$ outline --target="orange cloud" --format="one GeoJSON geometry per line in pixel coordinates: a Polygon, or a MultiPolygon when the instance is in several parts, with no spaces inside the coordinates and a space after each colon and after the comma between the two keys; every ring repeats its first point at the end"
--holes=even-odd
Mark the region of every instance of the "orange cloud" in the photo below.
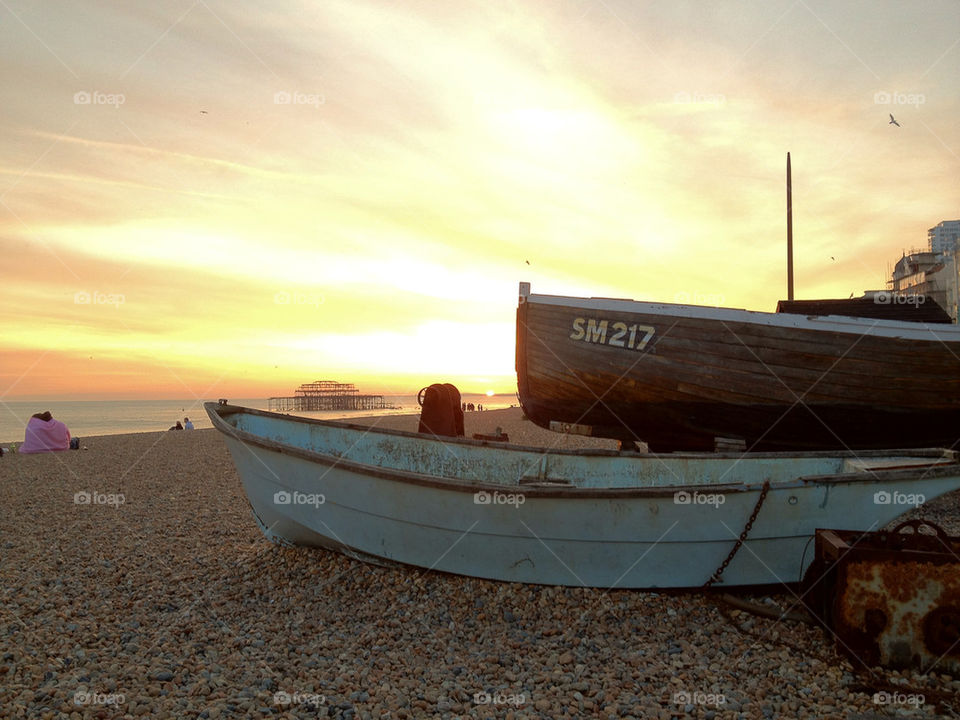
{"type": "Polygon", "coordinates": [[[759,5],[741,13],[621,2],[584,6],[386,6],[374,2],[338,0],[318,8],[210,6],[183,8],[93,5],[66,8],[55,18],[34,7],[17,8],[22,25],[0,23],[0,59],[8,69],[0,137],[0,299],[5,309],[2,393],[78,392],[182,395],[222,382],[234,396],[288,392],[301,382],[324,376],[412,391],[437,377],[512,389],[513,325],[518,280],[532,281],[534,291],[672,300],[698,298],[769,311],[784,294],[784,154],[793,151],[798,297],[841,296],[882,285],[884,271],[902,249],[924,244],[926,227],[955,215],[954,183],[960,150],[955,83],[955,6],[933,11],[893,4],[883,7],[890,21],[865,26],[857,13],[841,8],[759,5]],[[900,90],[914,105],[883,105],[883,92],[900,90]],[[886,125],[891,108],[903,127],[886,125]]]}

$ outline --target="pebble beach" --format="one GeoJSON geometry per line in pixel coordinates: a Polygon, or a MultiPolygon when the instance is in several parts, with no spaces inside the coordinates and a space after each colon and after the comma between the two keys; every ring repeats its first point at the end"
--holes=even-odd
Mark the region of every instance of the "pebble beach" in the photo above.
{"type": "MultiPolygon", "coordinates": [[[[255,525],[231,458],[216,430],[81,437],[85,450],[0,457],[0,718],[347,718],[381,720],[389,718],[817,718],[960,717],[960,681],[947,674],[861,668],[839,653],[826,631],[808,624],[756,616],[727,606],[715,595],[565,588],[491,582],[405,567],[382,568],[319,549],[287,548],[268,543],[255,525]]],[[[466,435],[503,429],[514,443],[547,447],[617,447],[614,441],[556,435],[525,421],[519,408],[466,414],[466,435]]],[[[925,505],[923,514],[960,536],[960,495],[953,493],[925,505]]],[[[416,430],[417,415],[356,419],[380,427],[416,430]]],[[[796,598],[788,593],[747,599],[787,609],[796,598]]]]}

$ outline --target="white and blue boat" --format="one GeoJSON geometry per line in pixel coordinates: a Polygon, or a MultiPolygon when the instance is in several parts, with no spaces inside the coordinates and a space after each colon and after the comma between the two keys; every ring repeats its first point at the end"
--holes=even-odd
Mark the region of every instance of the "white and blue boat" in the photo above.
{"type": "Polygon", "coordinates": [[[813,559],[812,541],[817,527],[859,531],[878,530],[902,514],[960,486],[959,454],[948,450],[774,453],[692,453],[648,454],[636,452],[551,450],[460,438],[445,438],[286,415],[210,402],[204,408],[227,442],[258,525],[274,543],[323,547],[374,563],[399,564],[500,581],[609,588],[679,588],[796,585],[813,559]]]}

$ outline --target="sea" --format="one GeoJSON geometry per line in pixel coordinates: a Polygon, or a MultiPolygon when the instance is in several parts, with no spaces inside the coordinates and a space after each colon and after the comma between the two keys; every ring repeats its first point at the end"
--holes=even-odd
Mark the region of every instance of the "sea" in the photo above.
{"type": "MultiPolygon", "coordinates": [[[[213,427],[203,408],[203,403],[209,401],[217,402],[217,397],[201,400],[120,400],[98,401],[0,401],[0,445],[7,447],[14,443],[23,443],[25,425],[33,414],[49,410],[53,417],[65,423],[74,437],[165,431],[188,416],[197,429],[213,427]]],[[[348,419],[352,417],[390,415],[419,414],[420,408],[415,395],[383,396],[388,409],[347,411],[323,411],[290,413],[299,416],[322,419],[348,419]]],[[[480,405],[489,410],[506,408],[519,403],[513,394],[488,396],[481,394],[463,394],[463,402],[480,405]]],[[[238,399],[230,398],[230,404],[268,410],[267,398],[238,399]]]]}

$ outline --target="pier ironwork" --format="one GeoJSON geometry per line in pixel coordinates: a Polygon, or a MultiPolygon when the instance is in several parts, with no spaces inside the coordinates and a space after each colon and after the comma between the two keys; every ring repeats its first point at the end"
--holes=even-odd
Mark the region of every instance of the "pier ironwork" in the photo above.
{"type": "Polygon", "coordinates": [[[292,396],[270,397],[268,403],[269,410],[275,411],[369,410],[387,408],[383,395],[361,394],[353,383],[344,383],[328,380],[320,380],[309,383],[302,384],[292,396]]]}

